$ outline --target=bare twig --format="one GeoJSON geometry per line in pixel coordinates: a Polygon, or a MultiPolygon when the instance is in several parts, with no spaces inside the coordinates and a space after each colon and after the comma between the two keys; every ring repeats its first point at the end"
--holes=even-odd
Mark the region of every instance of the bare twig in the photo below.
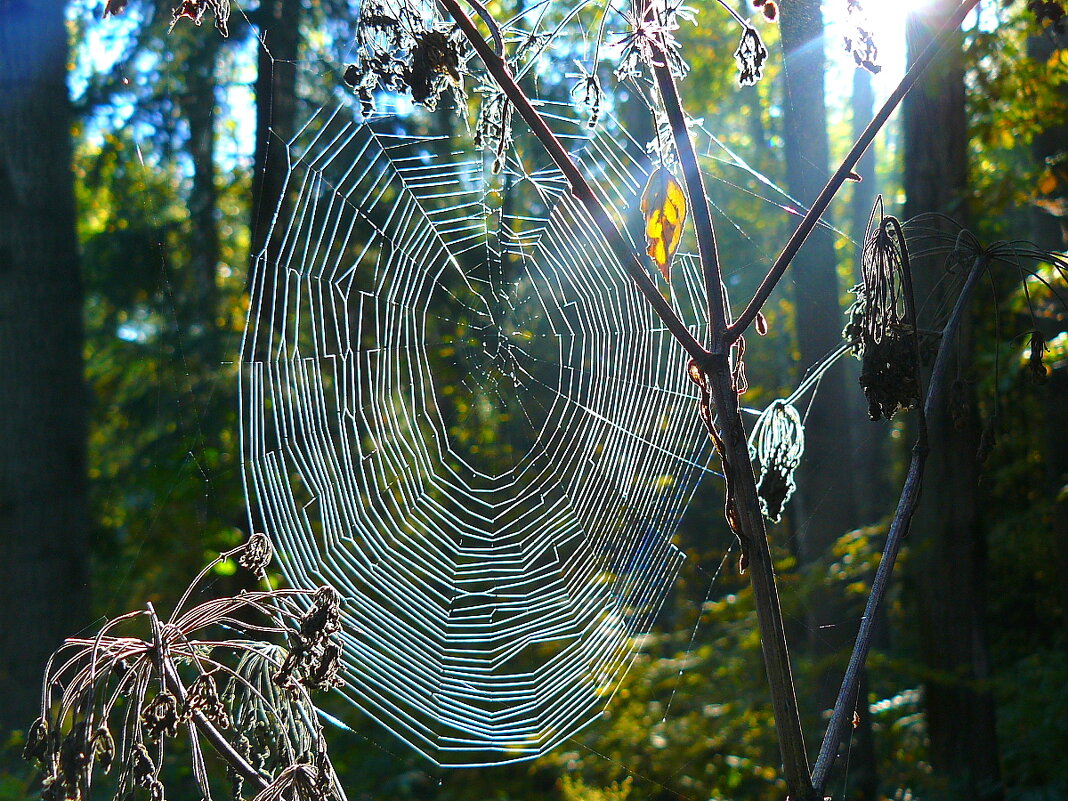
{"type": "Polygon", "coordinates": [[[612,220],[582,173],[516,82],[504,60],[498,56],[456,0],[441,0],[443,6],[452,17],[482,61],[493,80],[526,123],[567,179],[573,195],[584,207],[616,256],[667,328],[693,358],[700,359],[706,356],[706,351],[697,341],[672,307],[665,299],[649,277],[650,271],[641,261],[628,241],[612,220]]]}
{"type": "Polygon", "coordinates": [[[655,54],[653,71],[671,128],[683,174],[683,178],[697,239],[699,256],[705,285],[711,340],[709,351],[713,353],[727,352],[719,346],[729,323],[729,313],[723,291],[722,276],[714,227],[702,172],[687,127],[675,79],[670,70],[666,54],[661,50],[655,54]]]}
{"type": "MultiPolygon", "coordinates": [[[[812,785],[819,794],[826,785],[838,748],[855,705],[861,674],[869,652],[879,610],[885,597],[899,550],[919,501],[923,473],[928,452],[925,433],[921,432],[921,439],[915,446],[900,499],[894,515],[854,646],[812,776],[812,785]]],[[[930,416],[938,404],[956,332],[964,315],[974,285],[986,266],[989,254],[983,253],[976,258],[944,330],[932,372],[926,399],[921,413],[930,416]]]]}

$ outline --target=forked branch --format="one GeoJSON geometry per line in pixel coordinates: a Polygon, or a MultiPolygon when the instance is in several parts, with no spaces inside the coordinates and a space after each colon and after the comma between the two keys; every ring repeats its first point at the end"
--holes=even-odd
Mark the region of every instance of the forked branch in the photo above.
{"type": "Polygon", "coordinates": [[[780,281],[796,255],[841,187],[854,171],[861,158],[902,100],[913,87],[948,41],[959,29],[965,18],[978,4],[979,0],[964,0],[959,7],[945,22],[931,42],[917,58],[901,81],[851,149],[811,206],[781,252],[745,309],[729,328],[727,338],[729,343],[738,339],[753,321],[780,281]]]}
{"type": "MultiPolygon", "coordinates": [[[[855,643],[812,776],[812,783],[817,793],[823,793],[841,741],[855,705],[861,676],[870,648],[879,612],[886,594],[902,541],[908,532],[911,521],[919,502],[922,477],[929,450],[925,427],[919,433],[900,498],[888,534],[882,557],[876,572],[855,643]]],[[[932,415],[938,405],[956,335],[976,282],[985,269],[988,256],[980,253],[972,266],[943,332],[924,403],[920,411],[922,420],[932,415]]]]}

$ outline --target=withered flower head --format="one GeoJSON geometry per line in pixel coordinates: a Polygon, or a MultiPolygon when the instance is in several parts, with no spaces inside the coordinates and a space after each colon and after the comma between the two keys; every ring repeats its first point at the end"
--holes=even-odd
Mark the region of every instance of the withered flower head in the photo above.
{"type": "Polygon", "coordinates": [[[881,197],[876,202],[868,226],[862,254],[863,286],[855,289],[857,300],[850,309],[848,322],[844,334],[863,364],[860,382],[869,404],[869,415],[872,420],[891,419],[898,410],[911,408],[921,400],[918,373],[918,347],[914,325],[909,322],[904,295],[903,271],[908,264],[908,252],[900,226],[895,218],[883,215],[881,197]]]}
{"type": "Polygon", "coordinates": [[[219,696],[214,679],[211,674],[200,674],[190,686],[187,692],[185,706],[186,716],[193,712],[198,712],[224,730],[230,728],[230,719],[225,706],[219,696]]]}
{"type": "Polygon", "coordinates": [[[739,86],[755,85],[763,76],[763,68],[769,54],[756,29],[750,25],[745,25],[739,45],[734,54],[739,72],[739,86]]]}
{"type": "Polygon", "coordinates": [[[161,736],[174,737],[177,733],[180,718],[178,702],[174,695],[166,691],[160,691],[142,711],[142,720],[151,739],[157,739],[161,736]]]}
{"type": "Polygon", "coordinates": [[[336,643],[328,642],[322,649],[318,656],[306,673],[303,682],[310,690],[328,690],[334,687],[341,686],[342,682],[338,676],[340,665],[341,648],[336,643]]]}
{"type": "Polygon", "coordinates": [[[215,27],[221,36],[228,38],[228,22],[231,11],[230,6],[230,0],[181,0],[178,6],[172,8],[172,15],[171,30],[182,19],[190,19],[197,27],[201,25],[206,12],[210,10],[213,14],[215,27]]]}
{"type": "Polygon", "coordinates": [[[47,720],[39,717],[33,723],[28,730],[23,751],[23,758],[41,767],[45,764],[52,749],[52,739],[47,720]]]}
{"type": "MultiPolygon", "coordinates": [[[[44,801],[89,801],[93,777],[118,764],[117,798],[127,801],[137,796],[162,801],[166,793],[159,769],[179,732],[186,731],[191,744],[180,752],[192,759],[192,772],[203,798],[211,797],[209,766],[204,757],[204,746],[225,741],[263,776],[262,788],[273,775],[326,749],[322,730],[305,684],[308,676],[323,687],[335,684],[342,652],[329,638],[340,628],[340,596],[329,588],[315,594],[293,589],[251,591],[188,605],[200,582],[211,575],[213,567],[250,550],[264,558],[263,542],[254,537],[251,544],[222,553],[197,575],[169,617],[161,620],[152,605],[108,620],[96,635],[68,638],[52,657],[44,677],[40,718],[28,731],[25,755],[48,772],[41,783],[44,801]],[[272,682],[286,649],[266,639],[217,639],[220,627],[232,633],[237,626],[264,637],[287,637],[296,642],[298,679],[282,694],[272,682]],[[215,685],[220,675],[227,681],[223,688],[215,685]],[[232,716],[241,721],[233,732],[232,716]]],[[[223,760],[240,775],[242,764],[222,750],[223,760]]],[[[332,772],[334,795],[343,798],[332,772]]]]}
{"type": "Polygon", "coordinates": [[[804,429],[800,414],[793,405],[782,399],[777,399],[771,403],[759,417],[750,436],[749,445],[751,454],[760,468],[760,476],[758,482],[758,493],[762,512],[771,522],[779,522],[783,509],[796,489],[794,475],[801,461],[805,447],[804,429]]]}
{"type": "Polygon", "coordinates": [[[268,537],[260,532],[256,532],[249,539],[238,558],[239,565],[251,571],[259,577],[263,576],[273,557],[273,548],[268,537]]]}
{"type": "Polygon", "coordinates": [[[310,643],[319,643],[340,630],[340,596],[336,590],[329,586],[322,586],[314,595],[311,607],[301,621],[300,632],[301,638],[310,643]]]}
{"type": "Polygon", "coordinates": [[[102,771],[106,773],[109,771],[115,756],[115,742],[110,732],[106,726],[99,726],[94,732],[90,744],[93,759],[97,761],[102,771]]]}
{"type": "Polygon", "coordinates": [[[405,73],[405,81],[410,89],[413,100],[432,110],[436,107],[439,98],[450,87],[459,88],[461,81],[459,70],[460,62],[458,42],[441,30],[433,29],[417,33],[414,38],[415,42],[411,52],[411,62],[405,73]]]}

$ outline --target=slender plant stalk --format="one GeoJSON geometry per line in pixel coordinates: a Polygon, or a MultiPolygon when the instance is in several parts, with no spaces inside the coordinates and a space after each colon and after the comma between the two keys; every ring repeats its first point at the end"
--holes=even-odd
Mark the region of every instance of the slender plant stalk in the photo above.
{"type": "Polygon", "coordinates": [[[731,346],[726,340],[729,312],[724,294],[713,222],[700,167],[687,126],[675,79],[667,65],[665,53],[654,53],[653,70],[675,142],[694,223],[707,296],[711,334],[711,358],[698,366],[706,377],[717,412],[716,421],[720,431],[709,431],[719,448],[727,481],[728,502],[734,507],[736,531],[748,559],[762,649],[776,723],[776,728],[789,794],[792,799],[809,799],[813,793],[789,654],[764,517],[760,507],[752,464],[728,354],[731,346]]]}
{"type": "Polygon", "coordinates": [[[964,19],[980,0],[964,0],[954,14],[946,20],[936,36],[919,56],[877,114],[872,120],[813,203],[760,285],[746,308],[727,331],[727,343],[737,340],[752,322],[779,282],[797,253],[842,185],[854,171],[860,159],[896,108],[924,73],[952,35],[958,31],[964,19]]]}
{"type": "Polygon", "coordinates": [[[650,269],[641,262],[628,241],[612,220],[582,173],[515,80],[506,63],[482,36],[473,22],[456,0],[441,0],[441,3],[452,17],[482,61],[493,80],[526,123],[568,180],[572,193],[588,212],[614,254],[671,333],[694,359],[701,359],[708,354],[695,338],[649,277],[650,269]]]}
{"type": "MultiPolygon", "coordinates": [[[[267,780],[240,754],[234,749],[222,734],[202,712],[197,710],[192,713],[194,725],[222,758],[243,778],[248,781],[260,792],[268,786],[267,780]]],[[[186,690],[166,650],[162,636],[160,622],[153,606],[151,602],[147,606],[152,627],[154,646],[152,657],[158,672],[168,690],[173,694],[180,704],[185,704],[186,690]]]]}
{"type": "MultiPolygon", "coordinates": [[[[861,674],[869,652],[879,611],[886,594],[902,541],[908,532],[911,521],[919,502],[922,478],[929,449],[925,430],[921,430],[913,453],[900,499],[894,515],[855,643],[820,751],[812,775],[812,783],[817,793],[821,793],[825,787],[847,724],[855,707],[861,674]]],[[[955,337],[977,279],[983,273],[988,257],[983,253],[974,263],[944,329],[921,415],[931,416],[939,401],[955,337]]]]}

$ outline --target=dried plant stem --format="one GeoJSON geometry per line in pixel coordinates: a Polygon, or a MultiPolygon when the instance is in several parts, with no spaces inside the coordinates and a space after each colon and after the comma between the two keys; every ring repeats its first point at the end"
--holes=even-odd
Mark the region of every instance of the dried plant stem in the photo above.
{"type": "MultiPolygon", "coordinates": [[[[192,719],[197,729],[219,754],[234,770],[259,791],[265,790],[269,782],[240,754],[232,746],[213,723],[198,710],[193,710],[192,719]]],[[[186,689],[165,650],[160,630],[160,622],[152,604],[147,605],[152,626],[154,643],[153,659],[159,674],[163,679],[167,690],[173,694],[180,704],[186,704],[186,689]]]]}
{"type": "Polygon", "coordinates": [[[927,69],[951,36],[958,31],[964,19],[980,0],[964,0],[954,14],[946,20],[938,33],[916,60],[880,110],[872,120],[813,203],[764,279],[746,308],[727,331],[727,343],[735,341],[753,321],[785,273],[795,255],[816,225],[838,191],[855,169],[858,162],[898,105],[927,69]]]}
{"type": "Polygon", "coordinates": [[[716,423],[720,430],[709,432],[721,445],[729,499],[736,512],[737,532],[748,560],[763,656],[771,694],[777,732],[790,799],[810,799],[813,793],[787,643],[764,518],[761,510],[749,450],[728,355],[730,345],[726,338],[729,322],[713,223],[700,167],[688,130],[676,83],[663,53],[658,53],[653,70],[672,132],[694,221],[708,304],[712,355],[699,365],[707,380],[716,410],[716,423]]]}
{"type": "Polygon", "coordinates": [[[651,271],[639,259],[628,241],[612,220],[582,173],[534,107],[511,73],[506,63],[483,37],[471,19],[460,6],[458,0],[441,0],[442,5],[451,16],[481,60],[495,83],[522,118],[566,177],[573,195],[584,207],[616,256],[667,328],[693,358],[700,359],[706,355],[706,351],[695,338],[649,277],[651,271]]]}
{"type": "MultiPolygon", "coordinates": [[[[919,502],[922,478],[929,449],[927,444],[926,429],[922,429],[913,453],[898,505],[893,518],[854,646],[812,776],[812,783],[817,793],[822,793],[826,784],[845,730],[856,704],[860,679],[870,648],[879,611],[886,594],[899,550],[919,502]]],[[[974,262],[943,331],[921,416],[931,416],[939,401],[957,330],[963,317],[973,289],[989,258],[983,253],[974,262]]]]}
{"type": "Polygon", "coordinates": [[[738,399],[727,355],[713,356],[706,374],[716,406],[721,433],[723,466],[728,478],[727,492],[735,507],[739,537],[746,556],[757,614],[762,652],[770,689],[777,733],[790,799],[808,801],[814,797],[809,778],[809,768],[794,686],[789,653],[764,519],[760,507],[748,444],[741,419],[738,399]]]}
{"type": "Polygon", "coordinates": [[[653,71],[671,128],[683,175],[683,179],[698,243],[698,251],[705,285],[708,308],[708,317],[712,338],[710,352],[715,353],[726,353],[721,343],[729,322],[729,313],[723,292],[722,275],[713,221],[701,170],[686,123],[675,79],[667,65],[668,59],[663,50],[654,54],[659,62],[654,64],[653,71]]]}

